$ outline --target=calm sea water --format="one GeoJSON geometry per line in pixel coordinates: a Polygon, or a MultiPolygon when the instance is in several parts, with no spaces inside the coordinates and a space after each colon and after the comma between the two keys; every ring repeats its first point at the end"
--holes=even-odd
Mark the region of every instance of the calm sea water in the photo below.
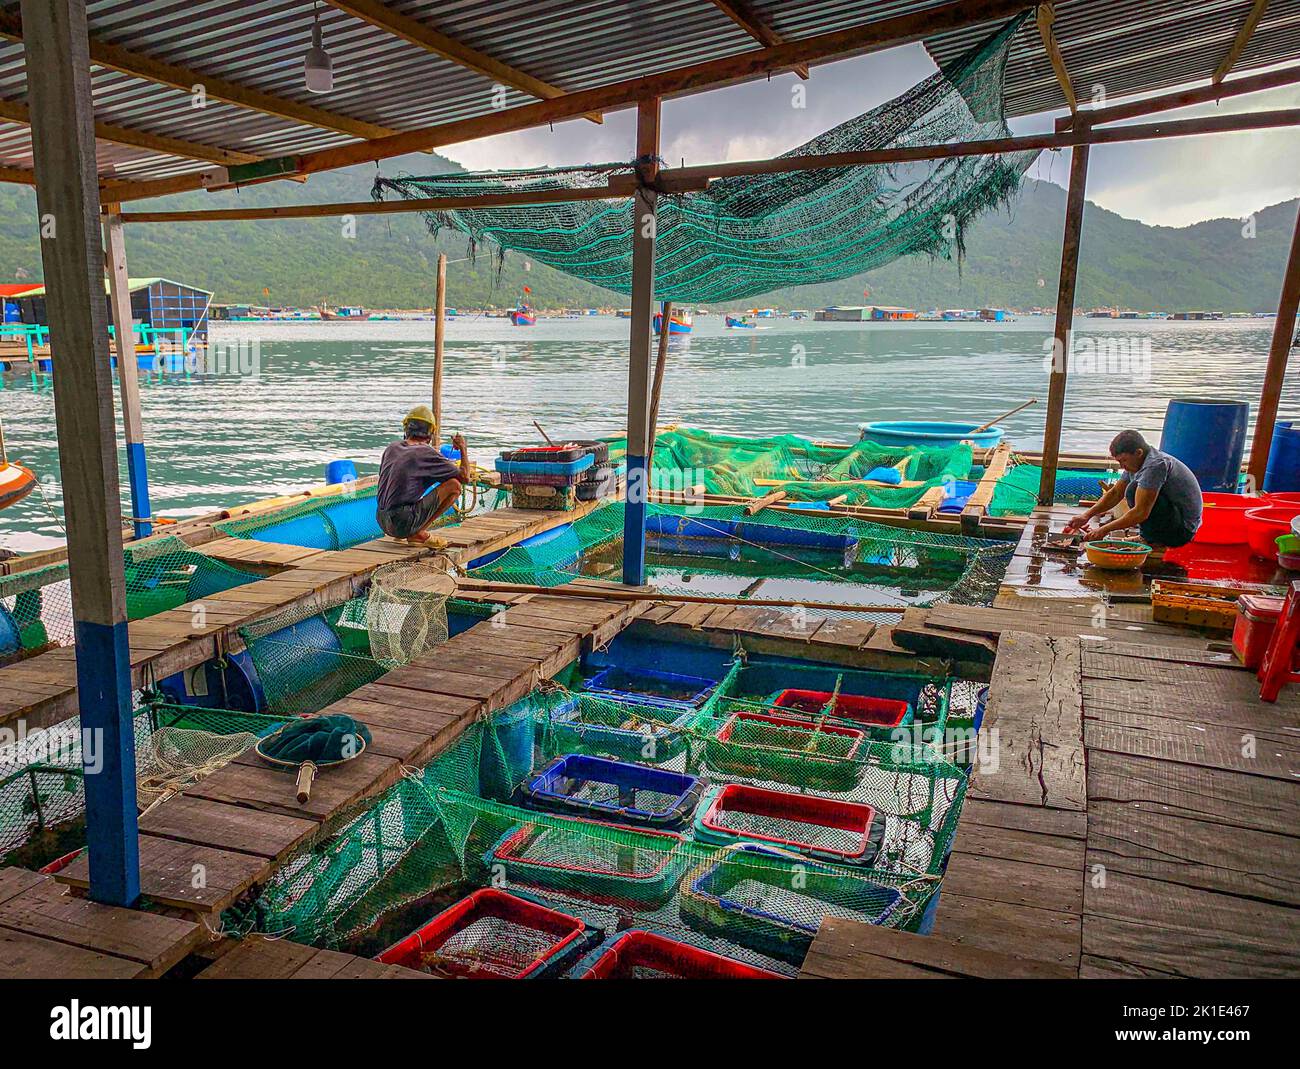
{"type": "MultiPolygon", "coordinates": [[[[321,482],[326,460],[352,458],[362,473],[372,472],[409,406],[429,400],[433,351],[433,322],[218,324],[213,339],[257,344],[257,374],[157,377],[142,387],[154,511],[181,517],[321,482]]],[[[832,440],[855,441],[860,422],[879,419],[989,419],[1033,396],[1040,403],[1005,423],[1012,443],[1027,449],[1041,446],[1047,383],[1044,344],[1052,319],[1031,317],[1007,324],[956,323],[838,324],[772,319],[756,330],[727,330],[715,315],[698,321],[688,344],[671,345],[660,420],[749,435],[791,432],[832,440]]],[[[610,317],[590,317],[515,328],[503,319],[457,318],[447,329],[444,411],[447,429],[466,433],[473,454],[488,462],[498,448],[537,440],[534,419],[554,438],[617,434],[625,424],[628,322],[610,317]]],[[[1210,322],[1110,321],[1080,319],[1063,432],[1066,448],[1102,452],[1116,429],[1133,426],[1157,439],[1170,397],[1213,396],[1257,403],[1272,326],[1268,319],[1210,322]]],[[[0,401],[9,455],[43,476],[45,490],[0,513],[0,546],[15,550],[60,543],[62,506],[50,380],[33,383],[25,367],[5,375],[0,401]]],[[[1300,417],[1300,390],[1293,377],[1284,390],[1282,418],[1300,417]]]]}

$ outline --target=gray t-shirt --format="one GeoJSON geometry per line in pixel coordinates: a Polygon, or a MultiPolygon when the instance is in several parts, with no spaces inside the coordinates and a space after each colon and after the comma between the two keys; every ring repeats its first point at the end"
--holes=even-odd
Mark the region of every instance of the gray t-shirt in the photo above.
{"type": "Polygon", "coordinates": [[[459,466],[444,457],[434,446],[421,443],[394,442],[386,448],[381,458],[376,505],[378,509],[387,510],[400,506],[414,504],[433,485],[459,476],[459,466]]]}
{"type": "Polygon", "coordinates": [[[1121,473],[1121,481],[1136,487],[1156,491],[1159,495],[1150,519],[1160,528],[1182,529],[1190,535],[1199,528],[1203,505],[1202,492],[1195,476],[1187,465],[1175,457],[1152,448],[1136,474],[1121,473]]]}

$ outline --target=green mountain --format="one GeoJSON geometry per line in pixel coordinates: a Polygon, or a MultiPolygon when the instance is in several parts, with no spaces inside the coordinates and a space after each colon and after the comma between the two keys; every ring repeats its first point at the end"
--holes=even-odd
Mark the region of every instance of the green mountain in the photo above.
{"type": "MultiPolygon", "coordinates": [[[[322,302],[396,308],[428,307],[433,303],[434,263],[439,250],[450,255],[448,302],[459,307],[510,307],[525,284],[539,307],[627,306],[627,298],[508,253],[502,265],[488,249],[470,262],[463,239],[449,235],[435,242],[415,214],[322,219],[138,225],[127,227],[128,257],[132,276],[168,276],[212,290],[219,302],[307,306],[322,302]]],[[[1273,310],[1276,306],[1285,256],[1300,201],[1262,209],[1254,219],[1254,237],[1246,237],[1241,220],[1211,220],[1183,228],[1153,227],[1089,204],[1086,209],[1077,304],[1084,307],[1105,306],[1157,310],[1204,308],[1227,311],[1273,310]]],[[[969,229],[962,263],[914,256],[848,280],[789,289],[738,303],[813,308],[836,304],[879,303],[917,308],[1054,306],[1066,192],[1052,183],[1030,181],[1005,209],[982,217],[969,229]]],[[[306,183],[277,182],[214,194],[195,192],[132,205],[136,210],[203,208],[367,200],[376,168],[367,165],[312,176],[306,183]]],[[[26,187],[0,185],[0,281],[41,278],[34,192],[26,187]]],[[[383,173],[431,173],[458,168],[432,152],[384,162],[383,173]]]]}

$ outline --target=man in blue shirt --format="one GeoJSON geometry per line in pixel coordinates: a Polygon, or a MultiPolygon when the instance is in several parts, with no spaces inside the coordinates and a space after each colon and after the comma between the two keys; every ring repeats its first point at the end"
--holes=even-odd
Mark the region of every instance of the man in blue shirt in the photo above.
{"type": "Polygon", "coordinates": [[[420,544],[429,540],[428,529],[438,517],[454,504],[470,476],[468,452],[464,437],[455,435],[450,444],[461,453],[459,467],[443,456],[433,444],[434,416],[428,407],[421,405],[412,410],[403,421],[404,440],[388,445],[381,458],[376,503],[377,521],[382,530],[392,537],[420,544]]]}
{"type": "Polygon", "coordinates": [[[1153,546],[1172,548],[1189,543],[1200,526],[1203,502],[1202,493],[1193,473],[1183,462],[1150,446],[1137,430],[1124,430],[1111,442],[1110,453],[1121,469],[1121,476],[1088,511],[1070,521],[1065,528],[1066,533],[1080,532],[1091,540],[1107,538],[1119,531],[1137,526],[1143,540],[1153,546]],[[1092,530],[1088,530],[1088,521],[1118,508],[1115,518],[1092,530]]]}

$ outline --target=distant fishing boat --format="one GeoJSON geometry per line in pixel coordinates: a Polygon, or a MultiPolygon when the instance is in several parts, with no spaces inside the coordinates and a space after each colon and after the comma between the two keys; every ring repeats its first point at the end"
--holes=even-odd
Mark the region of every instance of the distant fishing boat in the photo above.
{"type": "Polygon", "coordinates": [[[735,328],[756,329],[755,323],[748,322],[746,317],[727,314],[725,318],[725,325],[729,328],[735,328]]]}
{"type": "Polygon", "coordinates": [[[537,319],[535,310],[528,302],[528,297],[531,293],[530,287],[524,286],[520,297],[515,308],[509,311],[510,320],[514,326],[535,326],[537,319]]]}
{"type": "MultiPolygon", "coordinates": [[[[670,316],[669,329],[669,335],[686,335],[692,333],[693,319],[689,311],[681,311],[673,311],[670,316]]],[[[662,333],[663,312],[656,312],[653,318],[653,330],[655,335],[662,333]]]]}

